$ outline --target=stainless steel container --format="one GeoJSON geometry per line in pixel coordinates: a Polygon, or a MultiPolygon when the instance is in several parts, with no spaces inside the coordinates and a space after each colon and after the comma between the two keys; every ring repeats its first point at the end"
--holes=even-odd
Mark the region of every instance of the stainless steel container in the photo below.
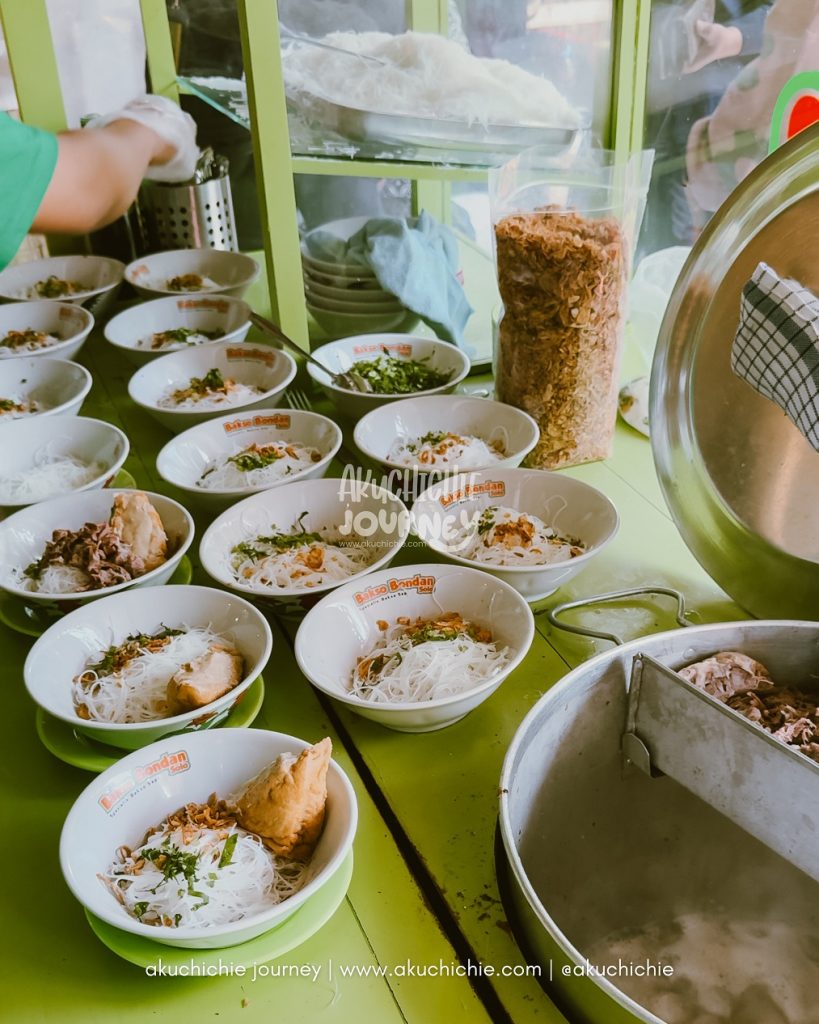
{"type": "MultiPolygon", "coordinates": [[[[741,650],[767,665],[775,681],[804,688],[819,676],[819,622],[801,620],[819,616],[819,456],[781,410],[731,374],[730,351],[738,321],[742,286],[761,260],[819,293],[819,263],[809,242],[819,221],[819,126],[812,126],[778,150],[750,174],[719,211],[695,245],[678,280],[661,329],[651,380],[651,442],[663,493],[682,536],[703,567],[743,607],[767,620],[692,627],[642,638],[595,657],[568,674],[539,701],[518,729],[506,756],[501,783],[500,825],[512,900],[526,940],[573,1024],[683,1021],[694,1024],[730,1019],[775,1024],[789,1020],[767,1001],[763,967],[757,988],[750,986],[745,1007],[732,1016],[675,1016],[670,1005],[649,1007],[636,989],[628,996],[611,978],[574,976],[595,944],[621,929],[673,924],[681,914],[706,914],[719,905],[727,923],[724,939],[705,951],[716,962],[729,951],[733,935],[745,938],[764,925],[779,927],[778,939],[759,943],[771,958],[794,936],[807,936],[800,973],[819,983],[819,885],[670,778],[622,771],[621,738],[625,727],[629,679],[634,655],[642,652],[675,669],[722,650],[741,650]]],[[[798,979],[780,964],[784,992],[797,990],[798,979]]],[[[798,1024],[813,1024],[819,1017],[813,1002],[798,1024]]]]}
{"type": "Polygon", "coordinates": [[[183,248],[209,248],[233,251],[238,251],[235,222],[229,178],[226,174],[200,183],[187,183],[179,185],[145,181],[140,192],[140,209],[148,251],[173,250],[183,248]]]}
{"type": "MultiPolygon", "coordinates": [[[[622,772],[620,742],[626,718],[627,689],[633,657],[640,651],[675,669],[721,650],[742,650],[766,664],[776,681],[803,685],[819,664],[819,623],[796,621],[753,621],[690,627],[635,640],[597,656],[568,674],[535,705],[520,727],[508,751],[501,778],[500,825],[515,909],[528,944],[544,967],[544,973],[573,1024],[621,1024],[634,1021],[659,1023],[669,1018],[654,1014],[607,979],[566,976],[562,969],[582,967],[591,947],[612,932],[671,921],[682,913],[707,913],[719,905],[739,929],[754,927],[761,918],[813,937],[813,950],[819,967],[819,885],[669,778],[652,779],[638,771],[622,772]]],[[[764,1011],[756,1020],[770,1024],[786,1019],[764,1011]]],[[[725,949],[713,948],[712,957],[723,957],[725,949]]]]}

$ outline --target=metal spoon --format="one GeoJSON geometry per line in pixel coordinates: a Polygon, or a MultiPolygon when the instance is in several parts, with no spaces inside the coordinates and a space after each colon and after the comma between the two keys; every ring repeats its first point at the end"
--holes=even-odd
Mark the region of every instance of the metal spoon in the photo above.
{"type": "Polygon", "coordinates": [[[250,317],[250,322],[265,333],[275,338],[317,367],[329,376],[334,384],[345,389],[363,393],[372,393],[373,389],[369,382],[363,376],[352,369],[343,373],[336,373],[317,360],[300,346],[283,333],[275,324],[251,310],[250,317]]]}

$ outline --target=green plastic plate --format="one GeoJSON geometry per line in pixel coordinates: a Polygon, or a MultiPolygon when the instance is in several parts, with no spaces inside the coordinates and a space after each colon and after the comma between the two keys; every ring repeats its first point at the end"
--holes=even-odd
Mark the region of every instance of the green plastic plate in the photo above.
{"type": "MultiPolygon", "coordinates": [[[[54,756],[65,763],[84,770],[96,773],[104,771],[118,760],[127,755],[130,751],[104,744],[76,731],[71,725],[51,715],[39,707],[34,715],[37,734],[45,748],[54,756]]],[[[265,691],[263,677],[260,675],[242,695],[241,699],[217,728],[237,728],[249,726],[256,718],[262,706],[265,691]]]]}

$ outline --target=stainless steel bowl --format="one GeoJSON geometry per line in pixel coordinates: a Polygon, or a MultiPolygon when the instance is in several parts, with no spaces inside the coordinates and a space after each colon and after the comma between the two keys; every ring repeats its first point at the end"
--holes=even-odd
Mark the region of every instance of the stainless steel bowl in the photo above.
{"type": "MultiPolygon", "coordinates": [[[[819,965],[819,885],[667,777],[652,780],[638,771],[621,772],[620,739],[625,723],[627,689],[632,658],[641,651],[676,669],[720,650],[741,650],[763,662],[778,682],[801,684],[819,667],[819,623],[782,620],[696,626],[639,639],[597,656],[569,673],[538,702],[520,726],[506,755],[501,781],[500,824],[515,909],[527,942],[544,966],[544,974],[573,1024],[621,1024],[628,1021],[659,1022],[665,1020],[604,978],[590,979],[563,975],[562,968],[580,966],[595,943],[624,928],[671,921],[681,913],[707,912],[719,904],[739,928],[763,918],[813,936],[814,959],[819,965]]],[[[772,1024],[781,1018],[764,1014],[757,1019],[772,1024]]],[[[713,949],[713,957],[723,957],[725,947],[713,949]]]]}
{"type": "Polygon", "coordinates": [[[730,353],[739,318],[741,290],[760,261],[768,262],[783,277],[792,277],[819,294],[819,266],[811,242],[819,226],[819,124],[803,131],[761,163],[728,198],[697,241],[677,281],[663,321],[652,370],[650,419],[653,454],[664,495],[683,539],[709,574],[743,607],[755,616],[819,617],[819,456],[777,405],[764,398],[731,372],[730,353]]]}

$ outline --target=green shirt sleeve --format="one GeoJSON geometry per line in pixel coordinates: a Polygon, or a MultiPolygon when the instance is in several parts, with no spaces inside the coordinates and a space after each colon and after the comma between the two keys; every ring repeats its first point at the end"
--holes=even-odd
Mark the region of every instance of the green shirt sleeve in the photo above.
{"type": "Polygon", "coordinates": [[[58,145],[56,135],[21,123],[0,112],[0,270],[10,262],[31,227],[52,177],[57,161],[58,145]]]}

